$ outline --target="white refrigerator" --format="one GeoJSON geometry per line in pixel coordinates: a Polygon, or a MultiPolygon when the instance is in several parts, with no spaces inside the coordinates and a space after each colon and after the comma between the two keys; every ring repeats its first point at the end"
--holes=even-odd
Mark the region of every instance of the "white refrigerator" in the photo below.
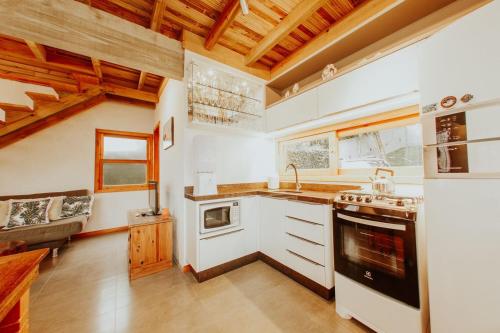
{"type": "Polygon", "coordinates": [[[425,173],[424,189],[427,238],[428,274],[431,329],[432,333],[495,333],[500,332],[500,45],[499,41],[500,23],[500,1],[496,0],[468,15],[422,43],[419,58],[425,173]]]}

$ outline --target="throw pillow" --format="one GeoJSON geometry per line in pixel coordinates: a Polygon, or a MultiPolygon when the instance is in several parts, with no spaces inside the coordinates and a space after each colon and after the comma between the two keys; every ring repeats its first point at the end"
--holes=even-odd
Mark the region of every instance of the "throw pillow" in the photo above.
{"type": "Polygon", "coordinates": [[[0,201],[0,229],[7,225],[8,220],[7,220],[9,208],[9,201],[0,201]]]}
{"type": "Polygon", "coordinates": [[[49,222],[48,213],[53,198],[44,198],[42,199],[12,200],[10,200],[9,206],[8,221],[7,226],[3,229],[8,229],[18,227],[50,223],[49,222]]]}
{"type": "Polygon", "coordinates": [[[60,196],[56,197],[53,197],[53,201],[51,206],[49,210],[49,220],[52,221],[61,219],[61,214],[62,210],[63,200],[66,196],[60,196]]]}
{"type": "Polygon", "coordinates": [[[92,206],[94,198],[93,196],[77,196],[73,197],[64,197],[63,202],[61,214],[61,218],[66,218],[81,215],[85,215],[90,216],[91,214],[92,206]]]}

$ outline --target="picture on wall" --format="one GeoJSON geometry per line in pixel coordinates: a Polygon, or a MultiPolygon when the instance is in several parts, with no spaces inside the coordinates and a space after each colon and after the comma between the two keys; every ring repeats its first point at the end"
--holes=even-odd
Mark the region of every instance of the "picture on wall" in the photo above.
{"type": "Polygon", "coordinates": [[[168,121],[164,124],[163,130],[163,134],[162,145],[164,150],[168,149],[174,145],[174,118],[170,117],[168,121]]]}

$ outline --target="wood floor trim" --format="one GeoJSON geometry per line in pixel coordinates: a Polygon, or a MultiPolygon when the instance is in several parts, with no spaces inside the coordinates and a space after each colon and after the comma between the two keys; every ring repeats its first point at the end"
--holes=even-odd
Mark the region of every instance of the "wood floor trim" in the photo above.
{"type": "Polygon", "coordinates": [[[114,233],[123,232],[128,230],[128,226],[121,226],[119,227],[111,228],[93,231],[85,232],[80,233],[72,236],[72,239],[81,239],[100,236],[114,233]]]}
{"type": "Polygon", "coordinates": [[[263,253],[259,252],[259,259],[265,263],[279,271],[285,275],[299,283],[317,294],[327,300],[329,300],[333,298],[335,294],[335,288],[329,289],[314,281],[301,274],[277,261],[268,256],[263,253]]]}
{"type": "Polygon", "coordinates": [[[197,273],[194,269],[191,269],[191,272],[198,282],[203,282],[205,281],[221,275],[228,272],[246,265],[256,261],[259,259],[259,251],[245,256],[222,264],[197,273]]]}
{"type": "Polygon", "coordinates": [[[228,262],[197,273],[190,264],[183,267],[183,272],[191,271],[196,280],[200,283],[224,274],[230,271],[254,262],[260,260],[275,269],[327,300],[329,300],[333,298],[335,294],[335,288],[329,289],[290,268],[275,260],[261,252],[256,252],[228,262]]]}

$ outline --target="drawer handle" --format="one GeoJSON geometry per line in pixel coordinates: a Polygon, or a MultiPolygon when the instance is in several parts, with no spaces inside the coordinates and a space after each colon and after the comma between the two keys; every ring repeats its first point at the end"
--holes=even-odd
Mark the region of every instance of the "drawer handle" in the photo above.
{"type": "Polygon", "coordinates": [[[290,219],[298,221],[303,222],[310,224],[322,226],[323,225],[315,222],[314,222],[298,218],[287,215],[285,216],[288,217],[290,219]]]}
{"type": "Polygon", "coordinates": [[[293,234],[289,232],[285,232],[289,235],[293,237],[307,242],[315,245],[322,246],[324,245],[304,238],[293,234]]]}
{"type": "Polygon", "coordinates": [[[305,202],[301,200],[297,199],[287,199],[290,201],[297,202],[308,205],[315,206],[321,206],[324,204],[319,203],[309,202],[305,202]]]}
{"type": "Polygon", "coordinates": [[[203,240],[215,238],[230,234],[236,233],[244,230],[244,228],[241,228],[241,229],[230,231],[223,233],[212,236],[208,236],[203,238],[200,238],[200,240],[203,240]]]}
{"type": "Polygon", "coordinates": [[[319,264],[314,261],[307,258],[301,255],[300,255],[295,252],[288,249],[286,250],[293,255],[297,256],[298,257],[315,265],[318,266],[324,267],[323,265],[319,264]]]}

